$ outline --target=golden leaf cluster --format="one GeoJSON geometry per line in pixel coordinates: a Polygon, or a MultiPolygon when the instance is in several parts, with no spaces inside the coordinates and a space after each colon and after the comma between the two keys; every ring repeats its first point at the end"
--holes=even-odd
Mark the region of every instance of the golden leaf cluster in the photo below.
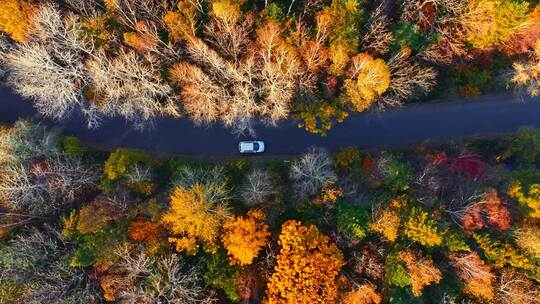
{"type": "Polygon", "coordinates": [[[303,303],[307,304],[326,303],[335,303],[337,296],[337,287],[336,278],[344,264],[343,255],[336,245],[331,242],[329,237],[324,235],[314,226],[304,226],[298,221],[291,220],[284,223],[279,238],[281,249],[277,259],[277,264],[267,286],[267,304],[288,303],[303,303]]]}
{"type": "Polygon", "coordinates": [[[174,236],[169,238],[170,242],[175,244],[177,251],[185,251],[189,254],[193,255],[197,253],[199,243],[203,245],[206,251],[214,253],[217,249],[217,240],[221,226],[228,215],[228,209],[222,204],[213,202],[207,194],[207,186],[199,184],[195,184],[188,189],[176,188],[170,198],[170,209],[162,215],[161,222],[174,236]]]}
{"type": "Polygon", "coordinates": [[[18,42],[23,42],[27,40],[30,29],[30,21],[37,8],[28,1],[20,0],[2,0],[0,3],[0,31],[7,33],[12,39],[18,42]]]}
{"type": "Polygon", "coordinates": [[[262,247],[264,247],[270,234],[268,227],[264,222],[266,217],[263,211],[259,210],[250,210],[245,218],[242,216],[228,219],[223,226],[222,242],[230,257],[231,264],[248,265],[252,263],[259,253],[262,247]]]}

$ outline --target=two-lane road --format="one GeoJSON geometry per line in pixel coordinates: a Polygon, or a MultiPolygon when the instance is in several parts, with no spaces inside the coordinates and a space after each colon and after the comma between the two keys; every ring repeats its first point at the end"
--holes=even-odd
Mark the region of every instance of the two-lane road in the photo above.
{"type": "MultiPolygon", "coordinates": [[[[515,131],[520,127],[528,125],[540,127],[540,98],[520,100],[509,94],[498,94],[465,101],[449,101],[414,105],[384,112],[374,112],[351,115],[344,123],[336,125],[325,138],[311,134],[297,127],[296,122],[284,121],[276,128],[256,126],[257,139],[264,140],[267,147],[266,154],[299,154],[312,145],[322,146],[334,151],[342,147],[353,145],[366,149],[395,147],[409,144],[460,138],[478,135],[504,133],[515,131]]],[[[10,123],[19,118],[33,117],[38,120],[61,129],[64,134],[77,136],[84,142],[92,146],[108,149],[123,147],[143,149],[156,154],[213,155],[237,155],[237,144],[240,139],[219,125],[208,127],[196,127],[187,119],[175,119],[163,118],[156,121],[155,128],[141,132],[134,130],[123,119],[113,119],[105,121],[98,129],[89,130],[79,115],[75,114],[69,120],[62,122],[52,122],[37,115],[30,102],[24,101],[5,88],[0,88],[0,122],[10,123]]]]}

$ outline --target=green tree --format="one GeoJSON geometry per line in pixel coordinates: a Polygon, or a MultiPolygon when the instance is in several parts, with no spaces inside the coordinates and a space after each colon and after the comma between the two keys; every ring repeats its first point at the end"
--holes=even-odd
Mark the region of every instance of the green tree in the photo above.
{"type": "Polygon", "coordinates": [[[337,205],[337,226],[339,231],[348,235],[356,238],[361,241],[367,236],[368,232],[368,225],[370,218],[370,214],[369,209],[365,208],[349,203],[341,201],[337,205]]]}

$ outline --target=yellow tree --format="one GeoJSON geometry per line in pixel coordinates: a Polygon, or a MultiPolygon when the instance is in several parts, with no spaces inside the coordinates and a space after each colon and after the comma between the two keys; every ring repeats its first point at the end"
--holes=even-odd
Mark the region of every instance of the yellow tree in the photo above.
{"type": "Polygon", "coordinates": [[[482,49],[499,46],[510,39],[512,35],[525,26],[528,10],[528,3],[524,1],[496,0],[472,0],[467,2],[466,13],[461,17],[460,22],[464,30],[465,40],[470,43],[475,47],[482,49]]]}
{"type": "Polygon", "coordinates": [[[315,226],[304,226],[298,221],[291,220],[284,223],[279,238],[279,244],[281,248],[274,271],[267,285],[267,304],[290,303],[302,304],[335,303],[337,296],[337,286],[336,279],[341,268],[344,264],[343,255],[336,245],[331,242],[329,237],[319,232],[315,226]]]}
{"type": "Polygon", "coordinates": [[[391,208],[387,208],[377,214],[376,219],[369,224],[369,229],[374,232],[378,233],[385,237],[386,240],[393,242],[397,239],[400,225],[400,219],[399,215],[397,211],[391,208]]]}
{"type": "Polygon", "coordinates": [[[540,218],[540,184],[533,184],[529,186],[524,188],[520,182],[517,182],[512,185],[508,191],[508,195],[516,200],[519,204],[521,206],[527,209],[527,215],[533,218],[540,218]]]}
{"type": "Polygon", "coordinates": [[[0,3],[0,31],[7,33],[12,39],[18,42],[24,42],[28,37],[30,29],[30,23],[34,14],[38,7],[36,7],[27,1],[21,0],[2,0],[0,3]]]}
{"type": "Polygon", "coordinates": [[[428,247],[437,246],[441,244],[443,239],[442,238],[441,233],[436,226],[436,222],[429,217],[427,212],[417,208],[413,208],[411,214],[408,218],[404,226],[404,232],[406,236],[410,239],[428,247]]]}
{"type": "Polygon", "coordinates": [[[252,263],[254,258],[256,258],[261,249],[265,245],[270,234],[268,227],[264,222],[266,217],[263,211],[259,210],[250,210],[246,217],[236,217],[227,220],[223,226],[222,242],[230,257],[230,264],[248,265],[252,263]]]}
{"type": "Polygon", "coordinates": [[[352,58],[352,74],[350,79],[345,80],[344,86],[347,95],[355,110],[359,112],[364,111],[370,107],[376,99],[388,89],[390,85],[390,71],[388,67],[382,59],[374,59],[370,54],[362,53],[352,58]]]}
{"type": "Polygon", "coordinates": [[[413,294],[417,297],[421,296],[423,288],[434,283],[438,283],[442,278],[442,274],[440,270],[436,267],[431,259],[422,257],[420,255],[416,254],[409,250],[404,250],[399,253],[398,257],[405,263],[408,273],[411,279],[411,286],[413,294]]]}
{"type": "Polygon", "coordinates": [[[178,42],[184,39],[189,39],[195,36],[197,28],[197,20],[199,13],[199,11],[192,1],[179,1],[177,7],[179,11],[167,11],[163,18],[164,22],[170,38],[173,42],[178,42]]]}
{"type": "Polygon", "coordinates": [[[535,258],[540,259],[540,221],[525,220],[520,223],[514,233],[515,242],[520,248],[535,258]]]}
{"type": "Polygon", "coordinates": [[[193,255],[197,253],[199,243],[201,243],[207,252],[216,252],[217,248],[217,241],[219,230],[228,214],[228,210],[226,205],[220,202],[214,202],[208,194],[207,186],[199,184],[195,184],[188,189],[176,188],[170,198],[170,209],[162,215],[161,222],[175,237],[169,237],[169,241],[175,245],[177,251],[185,251],[189,254],[193,255]]]}

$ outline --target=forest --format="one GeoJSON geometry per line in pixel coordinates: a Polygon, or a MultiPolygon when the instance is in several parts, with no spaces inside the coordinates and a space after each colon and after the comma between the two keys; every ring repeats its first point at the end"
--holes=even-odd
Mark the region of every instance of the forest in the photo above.
{"type": "Polygon", "coordinates": [[[360,151],[354,147],[346,147],[334,154],[315,146],[296,157],[265,159],[247,158],[214,161],[181,157],[157,158],[138,150],[120,149],[108,152],[85,147],[76,137],[64,136],[38,123],[23,120],[0,129],[0,303],[166,303],[199,304],[221,303],[376,304],[380,303],[427,304],[477,303],[516,304],[540,303],[540,130],[525,127],[516,134],[494,138],[481,138],[384,151],[360,151]]]}
{"type": "Polygon", "coordinates": [[[295,119],[301,129],[323,135],[352,113],[400,106],[407,102],[421,102],[454,96],[469,97],[504,90],[534,96],[540,94],[540,7],[535,0],[217,0],[1,0],[0,5],[0,75],[20,95],[32,100],[39,113],[54,119],[65,119],[76,111],[83,112],[89,127],[96,127],[108,117],[123,117],[137,128],[147,128],[159,117],[187,118],[199,125],[221,123],[236,133],[252,132],[254,122],[272,126],[284,119],[295,119]]]}

